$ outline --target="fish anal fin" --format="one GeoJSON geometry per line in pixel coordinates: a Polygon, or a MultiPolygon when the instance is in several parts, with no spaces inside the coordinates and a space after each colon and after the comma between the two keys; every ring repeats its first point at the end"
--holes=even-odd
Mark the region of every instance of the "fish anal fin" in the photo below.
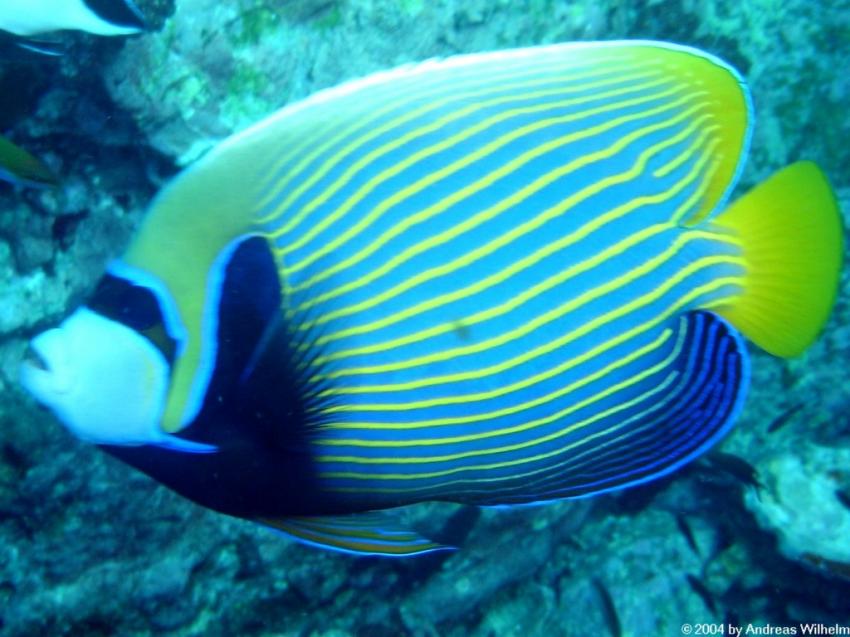
{"type": "Polygon", "coordinates": [[[392,557],[405,557],[455,548],[431,541],[405,526],[391,514],[384,512],[369,512],[370,513],[334,516],[318,516],[278,518],[260,518],[256,521],[295,540],[318,547],[356,555],[374,555],[392,557]]]}

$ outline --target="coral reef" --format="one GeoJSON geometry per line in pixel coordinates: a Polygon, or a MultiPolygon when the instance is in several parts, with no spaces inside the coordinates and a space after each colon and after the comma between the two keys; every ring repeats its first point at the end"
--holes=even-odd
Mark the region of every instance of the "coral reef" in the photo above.
{"type": "Polygon", "coordinates": [[[747,494],[747,504],[763,527],[777,535],[781,551],[789,558],[850,579],[850,546],[846,540],[850,535],[850,510],[839,494],[850,482],[850,448],[823,447],[811,444],[796,447],[759,462],[760,472],[766,482],[764,492],[747,494]]]}
{"type": "Polygon", "coordinates": [[[401,561],[347,557],[294,544],[255,526],[198,509],[97,450],[76,441],[19,391],[16,371],[28,338],[59,319],[90,290],[109,258],[120,253],[153,194],[171,174],[222,138],[285,104],[324,87],[392,65],[454,53],[578,39],[656,38],[700,46],[737,64],[751,85],[758,117],[745,185],[797,158],[815,159],[833,176],[845,211],[850,210],[850,119],[845,115],[850,78],[842,69],[850,54],[850,3],[756,0],[617,2],[357,0],[152,0],[138,3],[158,30],[121,41],[67,34],[68,52],[63,58],[0,62],[2,92],[1,127],[64,176],[61,191],[22,191],[0,185],[0,540],[6,551],[0,565],[0,635],[474,635],[677,634],[683,622],[790,623],[800,621],[846,622],[850,605],[846,570],[848,512],[834,494],[849,487],[850,399],[846,362],[850,345],[850,281],[845,277],[841,300],[825,337],[800,361],[780,362],[756,352],[752,393],[739,424],[722,448],[753,464],[763,488],[749,486],[711,462],[702,462],[665,481],[619,495],[536,508],[472,513],[446,505],[422,505],[408,512],[415,523],[453,534],[463,547],[455,553],[401,561]]]}

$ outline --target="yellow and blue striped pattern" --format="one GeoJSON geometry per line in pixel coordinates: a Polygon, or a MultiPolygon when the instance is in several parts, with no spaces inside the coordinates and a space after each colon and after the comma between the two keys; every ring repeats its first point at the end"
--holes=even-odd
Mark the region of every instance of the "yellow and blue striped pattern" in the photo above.
{"type": "Polygon", "coordinates": [[[640,481],[675,468],[720,435],[740,400],[746,356],[729,328],[709,313],[685,314],[727,302],[740,292],[744,266],[736,240],[698,221],[722,202],[745,143],[721,119],[728,107],[694,69],[710,67],[738,87],[736,77],[717,62],[685,50],[635,45],[591,48],[551,47],[533,54],[481,56],[468,64],[434,63],[320,100],[290,114],[289,128],[314,132],[285,149],[262,177],[256,220],[280,260],[287,317],[313,347],[309,374],[324,398],[324,426],[314,440],[318,471],[327,488],[375,503],[444,498],[475,502],[522,502],[602,491],[640,481]]]}
{"type": "Polygon", "coordinates": [[[376,555],[401,557],[451,549],[453,548],[426,539],[396,521],[390,516],[381,512],[361,513],[356,515],[327,518],[319,517],[293,517],[282,519],[258,519],[257,521],[291,538],[306,544],[357,555],[376,555]]]}
{"type": "Polygon", "coordinates": [[[740,294],[744,265],[736,239],[701,221],[724,201],[746,144],[747,99],[732,70],[694,51],[648,44],[561,46],[430,63],[338,89],[281,115],[268,129],[297,131],[260,176],[255,221],[280,261],[286,316],[311,352],[309,378],[321,392],[324,424],[313,440],[318,473],[326,487],[373,506],[438,498],[484,503],[507,503],[588,494],[639,482],[672,470],[704,449],[724,431],[741,400],[746,373],[745,353],[732,329],[711,314],[692,310],[716,307],[740,294]]]}

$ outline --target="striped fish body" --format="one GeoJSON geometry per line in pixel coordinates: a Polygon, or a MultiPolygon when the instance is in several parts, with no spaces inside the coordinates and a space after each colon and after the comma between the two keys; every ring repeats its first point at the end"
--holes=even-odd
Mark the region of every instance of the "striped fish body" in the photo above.
{"type": "MultiPolygon", "coordinates": [[[[458,64],[438,64],[318,103],[293,115],[292,131],[326,126],[310,145],[296,144],[262,175],[258,222],[282,267],[287,316],[312,352],[309,379],[321,384],[323,424],[313,446],[317,473],[326,486],[370,507],[411,499],[445,498],[488,503],[523,502],[600,491],[664,472],[698,452],[723,429],[717,423],[674,454],[679,438],[670,432],[636,455],[636,440],[666,431],[665,418],[702,390],[693,377],[706,361],[691,361],[698,321],[682,318],[690,310],[721,305],[740,292],[744,265],[736,238],[715,229],[685,225],[702,216],[724,196],[741,155],[747,103],[740,95],[731,116],[739,118],[737,140],[718,121],[722,105],[708,78],[685,75],[680,52],[615,47],[578,47],[569,56],[558,47],[517,54],[465,58],[458,64]]],[[[718,407],[726,422],[740,388],[741,360],[718,407]]],[[[687,411],[668,427],[697,432],[687,411]]]]}
{"type": "Polygon", "coordinates": [[[140,333],[160,348],[170,370],[160,425],[163,433],[206,454],[184,454],[156,446],[110,448],[115,453],[193,500],[221,511],[262,521],[308,542],[359,552],[406,554],[437,546],[369,517],[370,529],[300,517],[367,511],[434,499],[489,505],[516,504],[590,495],[641,483],[669,473],[701,454],[727,432],[742,404],[749,376],[746,351],[737,329],[774,355],[801,353],[821,330],[833,303],[841,258],[840,223],[829,185],[811,163],[791,166],[721,213],[749,142],[750,99],[738,75],[719,60],[692,49],[648,42],[564,45],[459,57],[398,69],[318,93],[223,143],[160,194],[126,255],[114,263],[91,308],[126,324],[127,303],[115,312],[115,289],[141,290],[155,298],[161,321],[145,323],[140,333]]]}

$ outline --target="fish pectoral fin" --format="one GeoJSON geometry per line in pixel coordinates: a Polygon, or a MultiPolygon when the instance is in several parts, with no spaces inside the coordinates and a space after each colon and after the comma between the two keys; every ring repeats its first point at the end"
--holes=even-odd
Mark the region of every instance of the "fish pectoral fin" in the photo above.
{"type": "Polygon", "coordinates": [[[328,516],[294,517],[276,519],[261,518],[256,521],[291,538],[304,543],[322,548],[358,555],[375,555],[393,557],[404,557],[443,550],[453,550],[454,547],[443,545],[423,537],[399,521],[391,513],[381,512],[370,512],[360,514],[328,516]]]}
{"type": "Polygon", "coordinates": [[[747,269],[742,294],[723,307],[714,310],[765,351],[777,356],[790,357],[799,355],[813,342],[826,324],[837,295],[843,258],[843,233],[841,217],[835,196],[824,174],[814,163],[804,161],[793,164],[775,174],[736,201],[714,220],[715,224],[738,235],[747,269]]]}

